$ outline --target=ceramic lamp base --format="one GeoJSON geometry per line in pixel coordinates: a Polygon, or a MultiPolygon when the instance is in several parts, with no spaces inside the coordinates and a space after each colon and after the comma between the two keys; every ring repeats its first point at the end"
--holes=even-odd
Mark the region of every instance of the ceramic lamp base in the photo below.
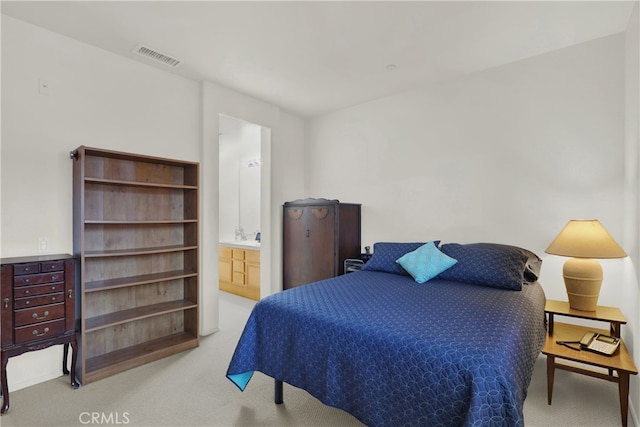
{"type": "Polygon", "coordinates": [[[565,285],[567,291],[570,307],[577,310],[586,311],[595,311],[603,278],[603,271],[599,262],[595,259],[581,258],[571,258],[563,265],[563,274],[565,285]]]}

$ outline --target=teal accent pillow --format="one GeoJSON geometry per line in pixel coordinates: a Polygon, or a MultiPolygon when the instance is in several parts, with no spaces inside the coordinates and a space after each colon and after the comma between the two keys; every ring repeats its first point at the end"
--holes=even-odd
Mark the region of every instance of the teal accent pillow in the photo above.
{"type": "Polygon", "coordinates": [[[457,263],[457,260],[443,253],[437,248],[433,242],[428,242],[417,249],[404,255],[396,260],[396,263],[400,264],[415,280],[418,283],[424,283],[448,269],[457,263]]]}
{"type": "MultiPolygon", "coordinates": [[[[401,275],[408,275],[407,271],[402,268],[396,261],[400,257],[420,247],[426,243],[424,240],[423,242],[378,242],[374,243],[374,251],[372,257],[365,264],[362,269],[364,271],[378,271],[401,275]]],[[[431,240],[437,248],[441,240],[431,240]]]]}

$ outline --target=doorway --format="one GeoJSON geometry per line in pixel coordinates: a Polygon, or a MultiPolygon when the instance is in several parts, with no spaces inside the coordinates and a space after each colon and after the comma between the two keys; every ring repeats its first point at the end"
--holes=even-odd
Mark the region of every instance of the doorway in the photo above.
{"type": "Polygon", "coordinates": [[[219,114],[219,179],[218,228],[219,244],[237,245],[250,251],[260,250],[260,298],[270,294],[269,278],[271,273],[270,268],[269,226],[270,222],[270,129],[251,122],[226,115],[219,114]]]}

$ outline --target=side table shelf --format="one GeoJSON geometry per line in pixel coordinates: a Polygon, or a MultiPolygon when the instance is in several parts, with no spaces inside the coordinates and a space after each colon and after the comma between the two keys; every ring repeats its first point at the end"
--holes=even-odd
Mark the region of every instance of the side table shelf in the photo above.
{"type": "Polygon", "coordinates": [[[557,341],[579,341],[587,330],[620,337],[620,327],[627,322],[618,308],[599,306],[592,312],[570,309],[568,302],[548,300],[545,307],[545,312],[548,317],[548,332],[542,353],[547,356],[547,374],[548,404],[551,406],[555,369],[560,369],[613,382],[618,384],[622,426],[627,426],[628,411],[629,376],[638,374],[637,369],[622,339],[618,351],[612,356],[601,355],[588,351],[575,350],[557,343],[557,341]],[[600,329],[554,321],[557,315],[573,318],[578,318],[609,323],[609,329],[600,329]],[[558,360],[572,362],[574,363],[563,363],[558,360]]]}

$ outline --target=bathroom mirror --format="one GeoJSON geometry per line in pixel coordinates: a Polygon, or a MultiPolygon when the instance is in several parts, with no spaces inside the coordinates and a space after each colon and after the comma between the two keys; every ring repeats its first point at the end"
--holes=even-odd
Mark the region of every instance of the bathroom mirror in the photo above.
{"type": "Polygon", "coordinates": [[[219,225],[220,241],[246,240],[255,240],[256,232],[260,232],[261,176],[261,126],[223,115],[220,115],[219,153],[219,207],[219,225]]]}

